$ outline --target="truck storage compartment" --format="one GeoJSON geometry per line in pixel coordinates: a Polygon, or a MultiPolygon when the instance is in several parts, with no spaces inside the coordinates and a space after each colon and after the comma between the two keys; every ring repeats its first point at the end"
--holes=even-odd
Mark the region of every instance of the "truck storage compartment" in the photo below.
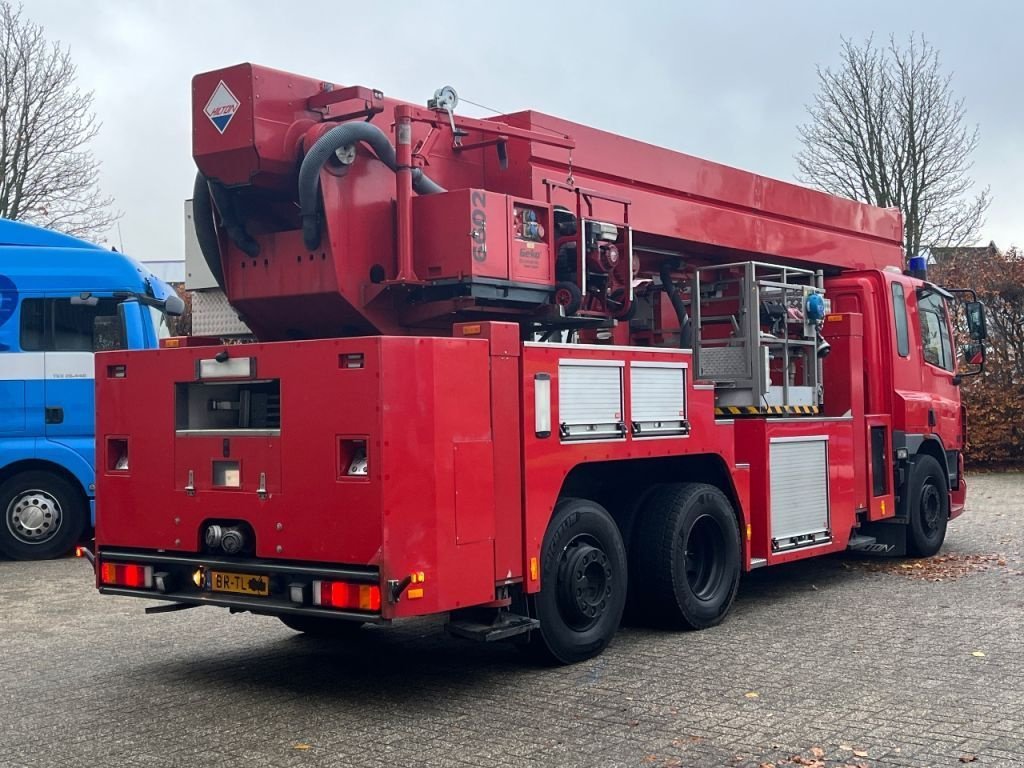
{"type": "Polygon", "coordinates": [[[279,379],[238,382],[219,382],[201,381],[175,384],[175,428],[178,433],[238,432],[245,433],[253,430],[278,431],[281,425],[281,396],[279,379]]]}

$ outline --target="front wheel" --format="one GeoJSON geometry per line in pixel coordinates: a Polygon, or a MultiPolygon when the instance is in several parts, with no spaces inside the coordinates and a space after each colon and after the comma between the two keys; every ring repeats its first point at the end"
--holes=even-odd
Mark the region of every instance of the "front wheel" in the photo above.
{"type": "Polygon", "coordinates": [[[946,477],[939,463],[934,457],[920,453],[911,460],[907,489],[908,499],[908,551],[912,556],[927,557],[936,554],[943,544],[949,518],[949,499],[946,477]]]}
{"type": "Polygon", "coordinates": [[[43,471],[26,471],[13,476],[0,485],[0,512],[3,516],[0,526],[0,553],[17,560],[38,560],[59,557],[68,553],[80,539],[86,523],[87,502],[80,490],[69,481],[58,475],[43,471]]]}
{"type": "Polygon", "coordinates": [[[600,504],[584,499],[564,499],[556,506],[545,535],[541,552],[541,591],[532,597],[533,614],[540,622],[540,628],[532,632],[527,648],[536,658],[551,663],[569,664],[595,657],[610,643],[620,623],[627,595],[627,561],[621,534],[610,514],[600,504]]]}

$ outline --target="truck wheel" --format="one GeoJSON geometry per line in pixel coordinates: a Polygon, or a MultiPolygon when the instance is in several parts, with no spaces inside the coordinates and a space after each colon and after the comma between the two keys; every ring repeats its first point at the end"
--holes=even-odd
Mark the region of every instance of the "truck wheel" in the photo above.
{"type": "Polygon", "coordinates": [[[332,619],[315,616],[291,615],[281,615],[277,616],[283,624],[291,629],[308,635],[312,637],[325,638],[348,638],[353,637],[359,632],[362,622],[339,619],[332,619]]]}
{"type": "Polygon", "coordinates": [[[638,602],[638,613],[654,624],[689,629],[702,629],[716,625],[724,619],[734,601],[741,573],[741,549],[739,527],[731,504],[719,489],[706,483],[667,484],[657,488],[640,511],[632,553],[633,598],[638,602]]]}
{"type": "Polygon", "coordinates": [[[911,459],[907,488],[908,500],[908,553],[916,557],[928,557],[938,552],[944,542],[949,516],[949,502],[946,477],[938,461],[930,455],[919,454],[911,459]]]}
{"type": "Polygon", "coordinates": [[[85,527],[87,503],[80,490],[61,476],[46,471],[26,471],[13,476],[0,485],[0,512],[3,516],[0,526],[0,553],[17,560],[38,560],[59,557],[68,553],[79,540],[85,527]]]}
{"type": "Polygon", "coordinates": [[[618,628],[624,609],[627,591],[627,559],[621,535],[610,514],[600,504],[584,499],[564,499],[557,504],[545,535],[541,552],[541,591],[532,596],[532,615],[540,621],[540,628],[532,632],[526,650],[539,660],[549,663],[569,664],[595,657],[609,644],[618,628]]]}

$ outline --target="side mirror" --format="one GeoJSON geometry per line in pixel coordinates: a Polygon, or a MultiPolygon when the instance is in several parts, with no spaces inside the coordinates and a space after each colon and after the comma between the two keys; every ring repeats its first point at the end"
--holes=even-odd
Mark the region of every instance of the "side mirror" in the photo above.
{"type": "Polygon", "coordinates": [[[984,340],[987,336],[986,321],[984,307],[982,303],[978,301],[970,301],[965,303],[965,309],[968,327],[971,339],[977,341],[984,340]]]}
{"type": "Polygon", "coordinates": [[[182,315],[185,310],[185,304],[180,296],[175,293],[167,296],[163,303],[163,310],[167,315],[177,317],[182,315]]]}
{"type": "Polygon", "coordinates": [[[965,363],[972,365],[982,365],[985,359],[984,350],[984,345],[979,343],[970,343],[962,347],[962,352],[965,363]]]}

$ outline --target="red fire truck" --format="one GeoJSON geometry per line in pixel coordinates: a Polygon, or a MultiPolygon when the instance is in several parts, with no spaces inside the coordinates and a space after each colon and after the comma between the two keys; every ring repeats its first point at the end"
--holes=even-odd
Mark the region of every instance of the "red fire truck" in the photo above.
{"type": "MultiPolygon", "coordinates": [[[[942,546],[948,520],[963,512],[966,493],[962,456],[966,430],[953,330],[954,294],[927,281],[919,263],[903,270],[901,215],[716,164],[532,111],[475,120],[456,113],[457,94],[446,86],[421,107],[361,86],[344,86],[247,64],[198,75],[192,84],[196,235],[231,306],[259,340],[245,345],[197,337],[166,340],[161,349],[97,355],[98,514],[95,563],[99,591],[166,601],[158,611],[209,605],[276,617],[297,631],[343,636],[365,624],[442,613],[454,635],[489,641],[510,638],[541,656],[564,664],[592,657],[609,644],[625,611],[654,624],[700,630],[723,621],[744,571],[851,549],[928,557],[942,546]]],[[[962,349],[978,367],[985,333],[982,306],[963,301],[973,342],[962,349]]]]}

